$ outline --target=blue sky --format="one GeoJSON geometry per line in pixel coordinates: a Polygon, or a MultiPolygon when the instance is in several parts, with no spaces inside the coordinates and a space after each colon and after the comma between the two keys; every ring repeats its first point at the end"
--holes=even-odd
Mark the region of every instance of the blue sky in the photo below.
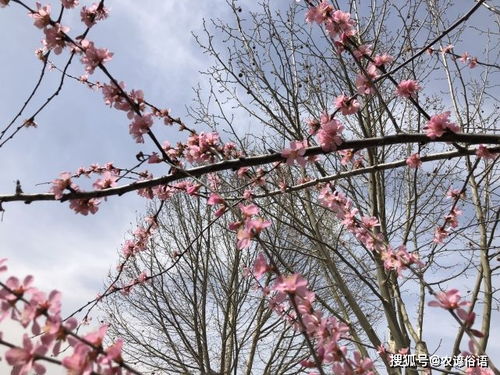
{"type": "MultiPolygon", "coordinates": [[[[0,226],[0,257],[8,257],[10,273],[20,276],[33,273],[38,287],[43,290],[57,289],[64,293],[64,311],[68,313],[95,296],[101,289],[108,270],[116,264],[119,247],[145,206],[146,201],[132,193],[120,198],[112,198],[102,203],[98,214],[90,218],[74,214],[65,203],[43,202],[26,205],[21,203],[3,204],[6,211],[0,226]]],[[[203,80],[199,72],[207,67],[207,59],[199,50],[190,31],[201,31],[202,17],[228,17],[227,6],[224,0],[190,2],[143,0],[107,0],[112,17],[96,26],[89,36],[100,47],[107,47],[115,54],[113,60],[106,65],[115,77],[126,82],[128,88],[143,89],[148,100],[156,105],[172,109],[174,115],[185,116],[185,107],[192,99],[192,87],[203,80]]],[[[45,192],[50,185],[36,185],[54,179],[61,171],[73,171],[81,166],[112,161],[119,167],[134,165],[136,152],[153,150],[151,144],[137,145],[128,134],[128,121],[124,113],[106,108],[100,93],[92,91],[73,81],[67,81],[61,95],[36,119],[38,129],[23,129],[16,138],[0,149],[0,193],[14,192],[16,178],[20,180],[25,192],[45,192]]],[[[25,11],[17,5],[0,9],[0,68],[0,124],[2,128],[18,110],[31,90],[39,74],[41,64],[34,55],[34,50],[40,46],[42,32],[33,26],[25,11]]],[[[43,89],[21,119],[27,118],[34,108],[46,98],[57,84],[59,72],[48,72],[43,89]]],[[[70,34],[77,35],[82,29],[77,12],[68,13],[65,24],[75,27],[70,34]]],[[[176,129],[160,131],[163,138],[176,141],[176,129]]],[[[83,74],[83,67],[76,61],[70,71],[76,75],[83,74]]],[[[54,60],[60,62],[68,55],[64,54],[54,60]]],[[[92,79],[104,79],[97,74],[92,79]]],[[[453,323],[443,316],[443,322],[453,323]]]]}

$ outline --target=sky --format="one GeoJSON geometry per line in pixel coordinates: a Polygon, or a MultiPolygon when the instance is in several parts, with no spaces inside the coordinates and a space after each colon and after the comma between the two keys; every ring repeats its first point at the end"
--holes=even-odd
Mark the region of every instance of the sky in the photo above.
{"type": "MultiPolygon", "coordinates": [[[[0,258],[8,258],[9,274],[20,276],[34,274],[36,286],[45,291],[56,289],[63,292],[63,312],[68,314],[98,294],[109,271],[117,262],[120,245],[134,226],[137,218],[144,210],[146,201],[133,193],[119,198],[111,198],[101,204],[98,214],[92,217],[77,215],[69,209],[67,203],[45,202],[4,204],[5,212],[0,223],[0,258]]],[[[191,88],[204,80],[199,71],[207,68],[207,60],[196,44],[191,32],[200,32],[203,18],[228,16],[225,0],[197,1],[194,7],[193,2],[142,0],[107,0],[106,4],[111,10],[110,18],[96,26],[88,36],[99,47],[109,48],[114,54],[113,60],[106,65],[114,76],[127,84],[127,88],[143,89],[149,101],[163,107],[172,109],[174,115],[185,116],[185,108],[193,97],[191,88]]],[[[101,95],[73,81],[67,81],[60,96],[35,119],[38,125],[37,129],[23,129],[14,140],[0,148],[0,194],[14,192],[16,179],[20,181],[25,192],[45,192],[51,186],[47,183],[64,171],[74,171],[81,166],[112,161],[119,167],[131,166],[136,162],[135,155],[140,151],[152,151],[151,144],[137,145],[128,134],[128,121],[123,113],[105,107],[101,95]]],[[[42,32],[34,27],[31,20],[19,6],[13,5],[0,10],[0,128],[10,121],[30,93],[42,66],[33,51],[40,47],[42,32]]],[[[47,78],[38,97],[21,118],[25,119],[56,87],[60,73],[53,71],[47,73],[47,78]]],[[[69,12],[66,24],[75,25],[72,35],[77,35],[83,29],[79,25],[79,14],[69,12]]],[[[161,130],[162,137],[176,140],[176,130],[161,130]]],[[[70,71],[76,75],[83,74],[83,67],[77,61],[70,71]]],[[[8,326],[6,334],[14,336],[18,331],[8,326]]],[[[55,59],[55,63],[64,61],[60,57],[55,59]]],[[[1,373],[6,366],[0,362],[1,373]]]]}

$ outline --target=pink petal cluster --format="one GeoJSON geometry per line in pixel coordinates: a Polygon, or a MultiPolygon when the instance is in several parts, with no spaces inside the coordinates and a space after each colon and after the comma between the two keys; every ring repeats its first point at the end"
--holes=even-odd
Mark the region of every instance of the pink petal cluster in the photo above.
{"type": "Polygon", "coordinates": [[[93,187],[97,190],[107,189],[116,186],[116,182],[119,177],[114,171],[107,171],[102,174],[102,177],[93,184],[93,187]]]}
{"type": "MultiPolygon", "coordinates": [[[[241,221],[230,223],[228,228],[231,230],[237,231],[237,245],[238,249],[243,249],[249,247],[252,239],[256,237],[265,229],[271,225],[271,223],[259,217],[254,217],[259,214],[259,210],[257,206],[253,204],[247,206],[240,204],[239,206],[243,220],[241,221]]],[[[219,203],[219,200],[215,201],[219,203]]]]}
{"type": "Polygon", "coordinates": [[[86,40],[81,41],[81,45],[83,52],[81,62],[85,65],[85,69],[88,74],[93,74],[96,68],[100,65],[111,60],[113,55],[108,49],[104,48],[96,48],[93,42],[86,40]]]}
{"type": "Polygon", "coordinates": [[[461,306],[469,305],[469,302],[464,301],[460,301],[461,297],[460,292],[456,289],[452,289],[444,292],[439,292],[435,294],[436,301],[430,301],[427,305],[435,307],[440,307],[444,309],[451,310],[457,309],[461,306]]]}
{"type": "Polygon", "coordinates": [[[370,63],[367,67],[364,73],[358,74],[355,82],[358,93],[362,95],[368,95],[374,92],[373,82],[379,75],[376,65],[370,63]]]}
{"type": "Polygon", "coordinates": [[[61,0],[61,2],[64,7],[64,8],[69,9],[74,8],[79,5],[79,0],[61,0]]]}
{"type": "Polygon", "coordinates": [[[8,364],[13,367],[12,374],[27,375],[33,370],[36,374],[45,374],[46,370],[44,366],[35,362],[37,357],[45,355],[48,350],[46,346],[40,343],[36,344],[33,344],[30,338],[27,334],[24,334],[23,339],[23,348],[13,348],[8,350],[5,355],[8,364]]]}
{"type": "Polygon", "coordinates": [[[483,145],[479,145],[475,153],[478,157],[492,160],[496,158],[496,154],[492,152],[489,151],[488,148],[483,145]]]}
{"type": "Polygon", "coordinates": [[[316,135],[319,144],[324,151],[328,152],[336,149],[343,141],[341,135],[344,129],[344,127],[338,120],[330,118],[330,116],[326,113],[321,116],[320,123],[320,128],[316,135]]]}
{"type": "Polygon", "coordinates": [[[151,114],[147,114],[142,116],[136,115],[135,114],[134,119],[129,126],[129,132],[137,143],[144,143],[143,135],[148,133],[154,121],[151,114]]]}
{"type": "Polygon", "coordinates": [[[94,3],[89,7],[85,7],[87,6],[82,7],[81,14],[80,12],[82,22],[88,27],[92,27],[98,21],[106,19],[109,15],[109,10],[104,6],[100,3],[94,3]]]}
{"type": "Polygon", "coordinates": [[[374,65],[378,67],[382,66],[387,65],[393,62],[394,58],[391,56],[387,54],[382,54],[384,55],[377,55],[373,58],[374,62],[373,60],[374,65]]]}
{"type": "Polygon", "coordinates": [[[70,29],[57,23],[55,25],[48,27],[44,28],[45,39],[42,40],[43,45],[49,50],[53,50],[56,55],[60,54],[66,46],[66,40],[67,42],[66,34],[70,29]]]}
{"type": "Polygon", "coordinates": [[[402,245],[395,249],[388,247],[381,251],[381,258],[384,263],[384,267],[388,270],[393,270],[397,272],[398,276],[401,275],[403,270],[407,269],[411,264],[423,265],[419,258],[416,254],[408,252],[405,246],[402,245]]]}
{"type": "Polygon", "coordinates": [[[34,20],[34,24],[37,28],[42,29],[50,25],[51,18],[50,16],[51,10],[51,6],[49,5],[43,6],[38,2],[36,2],[36,5],[37,11],[29,14],[30,17],[34,20]]]}
{"type": "Polygon", "coordinates": [[[396,89],[396,94],[399,96],[407,98],[413,97],[412,98],[416,97],[416,94],[421,88],[417,81],[413,80],[402,80],[398,85],[396,89]]]}
{"type": "Polygon", "coordinates": [[[408,167],[416,169],[420,167],[422,164],[422,162],[418,153],[415,153],[406,159],[406,163],[408,166],[408,167]]]}
{"type": "Polygon", "coordinates": [[[187,142],[186,147],[184,154],[187,160],[192,163],[199,163],[209,161],[213,161],[218,150],[220,149],[219,144],[219,134],[214,132],[210,133],[205,133],[203,132],[199,134],[193,134],[189,137],[187,142]]]}
{"type": "Polygon", "coordinates": [[[336,96],[335,103],[334,103],[336,108],[340,110],[340,112],[344,115],[351,115],[356,113],[359,111],[360,105],[358,101],[354,98],[350,98],[347,96],[342,94],[337,97],[336,96]]]}
{"type": "MultiPolygon", "coordinates": [[[[373,375],[373,361],[368,358],[363,358],[359,352],[355,351],[352,358],[348,357],[347,347],[341,344],[341,340],[349,337],[349,326],[333,317],[324,317],[322,313],[314,310],[315,293],[309,289],[307,280],[297,272],[289,275],[279,275],[275,280],[272,286],[264,289],[264,294],[273,294],[269,300],[270,306],[273,310],[296,329],[307,335],[309,339],[314,345],[315,355],[321,366],[330,364],[335,374],[350,374],[373,375]]],[[[274,271],[267,264],[260,253],[253,270],[258,270],[259,274],[274,271]]],[[[302,366],[308,368],[316,368],[318,365],[316,361],[306,359],[301,361],[302,366]]]]}
{"type": "MultiPolygon", "coordinates": [[[[128,374],[120,367],[123,362],[121,356],[122,340],[118,340],[108,348],[104,349],[103,342],[107,327],[103,326],[95,332],[91,332],[82,338],[76,335],[74,331],[78,323],[73,317],[63,322],[61,315],[61,294],[53,290],[48,297],[42,292],[33,286],[33,276],[27,276],[23,282],[12,276],[0,287],[0,316],[2,320],[10,313],[12,321],[20,323],[25,329],[31,325],[31,331],[36,337],[31,338],[28,334],[24,334],[21,346],[12,345],[5,353],[6,363],[12,367],[11,374],[26,375],[33,373],[40,374],[45,374],[46,370],[40,362],[45,358],[50,358],[50,353],[55,356],[61,353],[60,347],[68,342],[72,351],[62,359],[62,364],[73,374],[88,374],[92,373],[113,374],[128,374]]],[[[5,271],[4,267],[0,267],[0,271],[5,271]]]]}
{"type": "Polygon", "coordinates": [[[52,187],[50,191],[54,194],[56,200],[57,199],[58,200],[62,198],[65,190],[69,188],[75,189],[77,187],[71,181],[71,174],[68,172],[65,172],[61,173],[59,178],[52,181],[52,187]]]}
{"type": "Polygon", "coordinates": [[[289,166],[293,166],[295,162],[304,168],[307,162],[307,161],[304,157],[304,155],[308,146],[308,140],[301,141],[292,141],[289,148],[285,148],[281,153],[281,157],[286,158],[286,162],[289,166]]]}
{"type": "Polygon", "coordinates": [[[100,200],[96,198],[91,198],[89,199],[78,199],[70,200],[70,208],[74,210],[75,212],[83,215],[86,216],[90,213],[91,214],[95,214],[98,210],[99,209],[98,205],[100,204],[100,200]]]}
{"type": "Polygon", "coordinates": [[[355,21],[351,19],[350,14],[337,10],[327,1],[323,0],[320,4],[314,7],[309,7],[306,17],[306,22],[313,22],[324,25],[329,34],[337,44],[343,45],[344,41],[349,37],[356,35],[357,32],[355,28],[355,21]]]}
{"type": "Polygon", "coordinates": [[[358,48],[353,51],[354,56],[358,59],[360,59],[366,56],[370,56],[372,52],[371,45],[361,44],[358,48]]]}
{"type": "Polygon", "coordinates": [[[441,114],[436,115],[431,117],[424,128],[425,133],[429,138],[434,139],[440,137],[447,131],[455,133],[459,132],[460,130],[459,126],[454,123],[450,122],[449,118],[451,113],[448,111],[441,114]]]}
{"type": "Polygon", "coordinates": [[[310,23],[314,22],[318,24],[322,24],[324,22],[330,17],[334,10],[333,6],[326,0],[323,0],[318,6],[314,7],[309,7],[308,11],[306,15],[306,21],[310,23]]]}

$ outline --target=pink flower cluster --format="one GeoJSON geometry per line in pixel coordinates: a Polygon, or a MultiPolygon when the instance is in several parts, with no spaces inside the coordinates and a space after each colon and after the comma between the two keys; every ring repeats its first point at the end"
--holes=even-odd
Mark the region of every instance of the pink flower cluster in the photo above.
{"type": "Polygon", "coordinates": [[[373,230],[380,225],[376,217],[368,216],[363,216],[359,219],[357,218],[358,210],[352,207],[352,202],[342,193],[338,191],[332,191],[331,187],[327,184],[320,192],[318,197],[321,205],[333,211],[348,231],[352,234],[369,250],[379,253],[384,262],[384,266],[387,270],[394,271],[400,276],[405,269],[409,266],[415,264],[419,266],[423,265],[418,256],[414,253],[409,253],[405,246],[400,246],[396,249],[393,249],[384,243],[382,235],[373,230]]]}
{"type": "Polygon", "coordinates": [[[100,65],[111,60],[113,55],[108,49],[102,48],[96,48],[93,42],[86,40],[82,40],[80,44],[83,52],[82,53],[81,62],[85,65],[85,69],[88,74],[93,74],[96,68],[100,65]]]}
{"type": "Polygon", "coordinates": [[[360,95],[371,95],[374,91],[373,81],[377,79],[379,75],[376,64],[369,63],[365,71],[357,75],[355,83],[357,90],[360,95]]]}
{"type": "Polygon", "coordinates": [[[335,99],[335,107],[340,110],[340,112],[344,115],[351,115],[356,113],[359,111],[360,105],[358,101],[354,98],[350,98],[343,94],[342,94],[335,99]]]}
{"type": "MultiPolygon", "coordinates": [[[[61,293],[54,291],[47,295],[33,286],[33,276],[28,276],[22,281],[12,275],[4,283],[0,283],[0,321],[9,318],[18,323],[25,329],[30,329],[31,335],[24,334],[21,347],[12,345],[5,355],[8,365],[12,366],[12,374],[27,375],[33,371],[38,374],[44,374],[46,370],[42,363],[46,359],[49,352],[55,356],[61,353],[61,346],[68,342],[72,350],[70,354],[63,358],[61,363],[70,373],[85,375],[92,373],[99,373],[105,375],[124,375],[130,373],[122,368],[121,352],[123,341],[119,340],[104,350],[103,341],[107,329],[105,325],[95,331],[81,338],[73,332],[79,323],[73,318],[63,321],[61,317],[61,293]]],[[[5,260],[0,260],[0,272],[6,272],[5,260]]]]}
{"type": "Polygon", "coordinates": [[[477,58],[475,57],[471,57],[469,53],[465,51],[459,59],[459,61],[460,61],[468,65],[468,67],[472,69],[476,67],[478,63],[477,58]]]}
{"type": "Polygon", "coordinates": [[[79,0],[61,0],[62,5],[67,9],[71,9],[74,8],[79,5],[79,0]]]}
{"type": "Polygon", "coordinates": [[[454,123],[452,123],[449,119],[451,113],[448,111],[441,114],[436,115],[431,117],[424,128],[425,133],[429,138],[434,139],[440,137],[447,131],[455,133],[459,132],[460,130],[459,126],[454,123]]]}
{"type": "Polygon", "coordinates": [[[83,6],[80,13],[82,22],[89,28],[95,25],[97,21],[106,19],[109,15],[109,10],[105,7],[104,7],[102,2],[98,3],[100,4],[95,3],[88,7],[87,6],[83,6]]]}
{"type": "Polygon", "coordinates": [[[241,212],[242,220],[235,222],[229,224],[229,229],[237,231],[237,245],[238,249],[244,249],[249,247],[252,239],[258,236],[263,230],[271,225],[271,223],[259,217],[255,217],[259,214],[259,209],[256,205],[252,204],[246,206],[240,203],[239,207],[241,212]]]}
{"type": "MultiPolygon", "coordinates": [[[[349,358],[346,346],[341,344],[341,340],[349,337],[349,326],[333,317],[324,317],[322,313],[314,309],[315,293],[308,288],[308,281],[297,272],[287,276],[279,275],[270,287],[263,288],[263,292],[269,296],[270,308],[296,329],[300,331],[314,343],[315,356],[319,363],[312,359],[301,361],[301,365],[307,368],[316,368],[330,365],[333,373],[343,375],[353,374],[366,375],[373,375],[373,361],[368,358],[363,358],[359,352],[354,351],[353,358],[349,358]]],[[[252,272],[256,279],[260,278],[264,273],[271,273],[275,270],[267,263],[263,254],[259,254],[254,264],[252,272]]],[[[311,371],[310,375],[317,374],[311,371]]]]}
{"type": "Polygon", "coordinates": [[[282,157],[287,159],[286,162],[288,165],[293,166],[295,162],[304,168],[307,162],[307,161],[304,155],[308,146],[308,140],[304,140],[302,141],[292,141],[289,148],[285,148],[281,153],[282,157]]]}
{"type": "Polygon", "coordinates": [[[343,141],[341,135],[345,127],[336,119],[330,117],[327,113],[321,115],[320,121],[320,125],[319,129],[316,134],[317,139],[319,144],[323,150],[327,152],[335,150],[343,141]]]}
{"type": "Polygon", "coordinates": [[[343,45],[347,38],[351,37],[357,34],[355,26],[355,21],[351,19],[350,14],[339,10],[335,10],[331,4],[327,0],[323,0],[318,6],[309,8],[306,17],[306,22],[314,22],[318,24],[324,24],[325,28],[334,41],[339,45],[343,45]]]}
{"type": "Polygon", "coordinates": [[[184,154],[187,160],[192,163],[200,163],[208,161],[213,162],[218,151],[220,147],[219,140],[219,134],[214,132],[210,133],[205,133],[203,132],[199,134],[193,134],[188,138],[184,154]]]}
{"type": "MultiPolygon", "coordinates": [[[[458,210],[455,203],[452,207],[450,213],[444,217],[445,220],[443,225],[436,228],[433,241],[435,243],[443,243],[445,239],[449,236],[449,231],[453,228],[458,227],[458,216],[462,215],[462,211],[458,210]]],[[[447,194],[447,198],[452,198],[456,201],[465,196],[458,190],[450,189],[447,194]]]]}
{"type": "MultiPolygon", "coordinates": [[[[91,174],[95,173],[102,176],[94,182],[93,187],[97,190],[101,190],[110,188],[116,185],[116,183],[119,178],[120,170],[114,167],[112,163],[108,163],[102,167],[96,164],[93,165],[88,168],[79,168],[74,175],[68,172],[64,172],[60,174],[60,177],[52,181],[52,186],[50,190],[54,195],[55,199],[59,200],[62,199],[65,192],[72,193],[81,191],[79,186],[72,182],[72,178],[77,178],[83,176],[89,177],[91,174]]],[[[76,199],[70,200],[70,208],[83,215],[94,214],[98,211],[98,205],[100,204],[100,200],[96,198],[91,198],[89,199],[76,199]]]]}
{"type": "Polygon", "coordinates": [[[406,159],[406,163],[408,166],[408,167],[416,169],[420,167],[422,164],[422,162],[418,153],[414,153],[416,154],[413,154],[409,157],[406,159]]]}
{"type": "Polygon", "coordinates": [[[414,98],[416,97],[416,93],[421,90],[421,87],[416,80],[402,80],[398,85],[396,89],[396,94],[399,96],[407,98],[414,98]]]}
{"type": "Polygon", "coordinates": [[[157,229],[158,225],[155,217],[149,217],[145,219],[148,224],[146,227],[139,226],[133,233],[133,239],[125,241],[123,245],[121,250],[123,255],[127,259],[132,256],[134,256],[143,251],[147,249],[148,241],[153,233],[157,229]]]}
{"type": "Polygon", "coordinates": [[[49,5],[43,6],[38,2],[36,2],[36,5],[37,11],[33,13],[27,14],[34,20],[34,24],[37,28],[42,29],[50,25],[51,19],[50,15],[51,11],[51,6],[49,5]]]}

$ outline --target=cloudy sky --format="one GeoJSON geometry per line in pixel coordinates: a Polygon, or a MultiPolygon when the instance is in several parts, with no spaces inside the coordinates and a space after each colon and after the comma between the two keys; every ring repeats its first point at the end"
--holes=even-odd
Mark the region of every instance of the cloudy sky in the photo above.
{"type": "MultiPolygon", "coordinates": [[[[0,257],[8,258],[10,273],[20,276],[33,273],[38,287],[43,290],[57,289],[63,292],[65,313],[71,312],[95,296],[101,290],[108,271],[117,261],[117,252],[128,231],[134,228],[135,218],[144,211],[145,201],[133,193],[120,198],[112,198],[102,204],[97,215],[89,217],[74,214],[65,203],[4,204],[5,211],[0,227],[0,257]]],[[[115,77],[126,82],[128,88],[143,89],[149,101],[159,106],[172,109],[174,114],[183,116],[192,96],[192,87],[202,80],[199,71],[207,68],[207,60],[197,46],[190,31],[200,32],[203,18],[228,16],[228,9],[224,0],[197,1],[194,7],[193,2],[145,0],[107,0],[107,4],[111,11],[111,17],[94,28],[89,36],[100,47],[107,47],[115,54],[113,60],[106,65],[115,77]]],[[[0,193],[14,193],[15,181],[19,179],[25,192],[46,192],[50,187],[46,184],[63,171],[74,171],[81,166],[111,161],[120,167],[133,166],[137,152],[153,150],[149,144],[143,146],[136,144],[128,134],[128,121],[123,113],[106,108],[100,95],[73,81],[67,81],[60,96],[36,118],[38,129],[23,129],[14,140],[0,148],[0,193]]],[[[25,11],[18,6],[13,5],[0,10],[0,129],[10,121],[31,91],[39,75],[41,64],[33,53],[40,45],[42,32],[33,26],[25,11]]],[[[52,93],[60,77],[58,71],[49,72],[38,97],[20,118],[25,119],[52,93]]],[[[65,23],[72,27],[71,35],[78,35],[82,30],[77,13],[68,13],[65,23]]],[[[70,70],[78,76],[84,72],[82,67],[77,61],[70,70]]],[[[175,129],[161,133],[167,139],[175,139],[175,129]]],[[[449,321],[449,333],[454,323],[443,318],[443,322],[449,321]]],[[[55,62],[63,63],[65,55],[55,62]]]]}

